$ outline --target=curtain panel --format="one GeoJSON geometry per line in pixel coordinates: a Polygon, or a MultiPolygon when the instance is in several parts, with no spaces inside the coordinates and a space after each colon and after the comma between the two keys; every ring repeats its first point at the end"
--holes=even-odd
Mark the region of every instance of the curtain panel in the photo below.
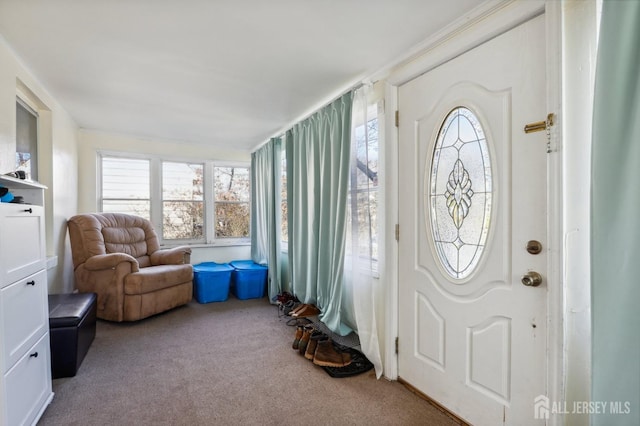
{"type": "Polygon", "coordinates": [[[274,138],[251,155],[251,190],[252,194],[251,215],[251,257],[254,262],[268,265],[268,294],[270,301],[282,291],[281,272],[281,195],[280,188],[282,143],[280,138],[274,138]]]}
{"type": "Polygon", "coordinates": [[[289,275],[293,292],[302,302],[315,304],[322,310],[319,319],[333,332],[344,335],[351,331],[342,321],[343,282],[345,247],[346,205],[349,175],[352,93],[349,92],[287,131],[285,136],[287,163],[287,192],[289,237],[288,241],[289,275]]]}
{"type": "Polygon", "coordinates": [[[352,309],[345,309],[347,315],[354,318],[362,353],[373,363],[378,379],[382,374],[381,346],[378,334],[378,321],[384,309],[382,304],[383,290],[379,277],[384,275],[384,263],[378,253],[378,247],[384,243],[384,236],[378,233],[378,224],[383,222],[382,195],[379,174],[381,169],[382,133],[380,129],[381,122],[378,118],[378,97],[371,86],[364,86],[354,92],[352,112],[352,127],[349,192],[348,203],[347,246],[345,272],[345,288],[346,300],[352,302],[352,309]]]}
{"type": "Polygon", "coordinates": [[[640,235],[640,222],[636,216],[640,207],[640,111],[640,1],[604,1],[598,50],[594,107],[592,155],[591,209],[592,339],[592,401],[622,402],[622,409],[629,409],[628,413],[607,412],[591,414],[591,425],[640,425],[640,312],[638,305],[640,289],[635,268],[640,258],[637,239],[640,235]]]}

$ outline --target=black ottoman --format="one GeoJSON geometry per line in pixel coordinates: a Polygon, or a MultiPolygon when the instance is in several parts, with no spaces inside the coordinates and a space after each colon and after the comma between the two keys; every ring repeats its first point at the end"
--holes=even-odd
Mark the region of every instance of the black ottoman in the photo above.
{"type": "Polygon", "coordinates": [[[75,376],[95,336],[96,330],[96,315],[97,307],[96,303],[97,297],[95,293],[73,293],[69,294],[49,294],[49,317],[52,379],[75,376]]]}

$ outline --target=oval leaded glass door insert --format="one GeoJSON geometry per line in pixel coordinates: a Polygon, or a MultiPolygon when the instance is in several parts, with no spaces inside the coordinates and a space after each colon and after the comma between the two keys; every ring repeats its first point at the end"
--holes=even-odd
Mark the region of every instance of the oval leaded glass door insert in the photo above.
{"type": "Polygon", "coordinates": [[[447,115],[438,134],[430,167],[430,189],[427,195],[428,204],[426,210],[430,212],[430,225],[437,256],[443,268],[450,277],[461,280],[469,277],[477,267],[481,258],[488,236],[491,213],[492,195],[492,170],[488,146],[483,129],[477,117],[469,108],[457,107],[447,115]]]}

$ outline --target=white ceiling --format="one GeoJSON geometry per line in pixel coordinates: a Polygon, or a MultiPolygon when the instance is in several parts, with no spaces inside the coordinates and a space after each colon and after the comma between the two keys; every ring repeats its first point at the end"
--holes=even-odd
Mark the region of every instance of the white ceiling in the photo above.
{"type": "Polygon", "coordinates": [[[402,57],[415,46],[480,4],[480,0],[115,0],[0,0],[0,33],[27,67],[83,128],[147,138],[169,139],[250,150],[289,126],[343,90],[402,57]]]}

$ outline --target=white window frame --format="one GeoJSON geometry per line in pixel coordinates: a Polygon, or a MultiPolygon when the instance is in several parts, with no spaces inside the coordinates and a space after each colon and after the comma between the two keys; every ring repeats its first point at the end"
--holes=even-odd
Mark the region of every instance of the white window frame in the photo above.
{"type": "MultiPolygon", "coordinates": [[[[212,235],[216,242],[223,244],[225,242],[250,244],[251,240],[251,218],[249,221],[249,237],[235,237],[215,238],[215,208],[216,198],[214,180],[214,168],[244,168],[248,169],[249,179],[251,179],[251,164],[244,162],[218,161],[213,161],[211,164],[209,187],[205,186],[205,194],[210,193],[211,195],[211,210],[213,213],[213,219],[210,224],[211,227],[210,232],[205,235],[212,235]]],[[[249,213],[251,214],[252,207],[251,190],[248,203],[249,213]]],[[[205,184],[207,180],[206,177],[207,175],[205,169],[205,184]]],[[[207,205],[205,203],[205,216],[207,211],[206,209],[207,205]]]]}
{"type": "MultiPolygon", "coordinates": [[[[149,160],[149,158],[141,155],[129,155],[123,154],[102,152],[98,154],[98,157],[96,165],[97,175],[97,183],[98,207],[100,212],[104,211],[103,186],[103,178],[102,161],[104,157],[138,160],[149,160]]],[[[153,197],[153,193],[151,187],[152,165],[150,160],[149,162],[149,167],[150,189],[149,195],[150,211],[150,215],[152,215],[151,210],[151,200],[153,197]]],[[[151,220],[153,224],[153,217],[150,217],[151,220]]]]}
{"type": "MultiPolygon", "coordinates": [[[[379,101],[367,106],[370,109],[375,109],[375,117],[372,116],[365,124],[361,116],[356,117],[352,123],[352,130],[360,126],[365,126],[365,132],[369,121],[376,119],[378,126],[378,156],[382,155],[381,152],[384,148],[380,142],[382,132],[382,128],[384,117],[384,110],[379,101]]],[[[374,259],[370,259],[372,269],[361,270],[360,273],[366,274],[379,279],[379,258],[381,250],[381,224],[378,217],[376,218],[377,226],[375,229],[378,247],[378,258],[374,259]]],[[[382,199],[383,193],[380,175],[382,174],[383,170],[380,163],[378,165],[378,185],[375,190],[377,194],[377,203],[378,208],[382,207],[382,199]]],[[[349,187],[348,191],[350,199],[358,194],[359,190],[349,187]]],[[[348,253],[345,268],[350,268],[352,263],[350,258],[355,253],[348,253]]],[[[351,227],[351,218],[349,216],[347,226],[351,227]]],[[[355,139],[352,143],[356,143],[355,139]]],[[[373,191],[370,188],[369,192],[373,191]]]]}
{"type": "MultiPolygon", "coordinates": [[[[158,165],[160,175],[159,182],[160,211],[158,215],[158,220],[162,225],[160,229],[163,234],[159,236],[164,243],[164,241],[171,242],[179,245],[190,244],[195,244],[207,242],[206,226],[205,224],[207,220],[207,213],[205,200],[206,196],[206,179],[205,162],[201,161],[190,161],[161,158],[158,165]],[[176,163],[201,165],[203,168],[203,197],[202,201],[203,207],[203,238],[193,239],[164,239],[164,201],[175,201],[164,199],[162,184],[164,180],[163,167],[164,163],[176,163]]],[[[186,200],[176,200],[179,201],[186,202],[186,200]]],[[[215,210],[213,214],[215,215],[215,210]]]]}
{"type": "MultiPolygon", "coordinates": [[[[160,155],[101,150],[97,152],[96,167],[98,207],[102,212],[103,202],[102,161],[104,157],[114,158],[148,160],[150,164],[149,170],[150,176],[150,220],[157,232],[160,245],[164,247],[187,245],[194,247],[250,245],[250,237],[242,238],[215,238],[215,220],[214,167],[235,167],[251,169],[250,162],[211,160],[163,156],[160,155]],[[180,162],[196,164],[203,164],[204,168],[203,186],[204,220],[204,239],[194,239],[164,240],[163,234],[162,205],[163,201],[162,186],[162,164],[164,162],[180,162]]],[[[251,212],[251,199],[248,206],[251,212]]]]}
{"type": "MultiPolygon", "coordinates": [[[[40,146],[40,115],[38,106],[26,95],[19,90],[18,89],[16,96],[16,115],[17,113],[17,104],[21,104],[19,105],[36,118],[36,130],[35,161],[32,161],[30,168],[30,175],[29,179],[32,180],[39,181],[40,179],[38,167],[40,146]],[[33,175],[35,170],[35,176],[33,175]]],[[[32,157],[34,156],[32,151],[31,153],[32,157]]]]}

